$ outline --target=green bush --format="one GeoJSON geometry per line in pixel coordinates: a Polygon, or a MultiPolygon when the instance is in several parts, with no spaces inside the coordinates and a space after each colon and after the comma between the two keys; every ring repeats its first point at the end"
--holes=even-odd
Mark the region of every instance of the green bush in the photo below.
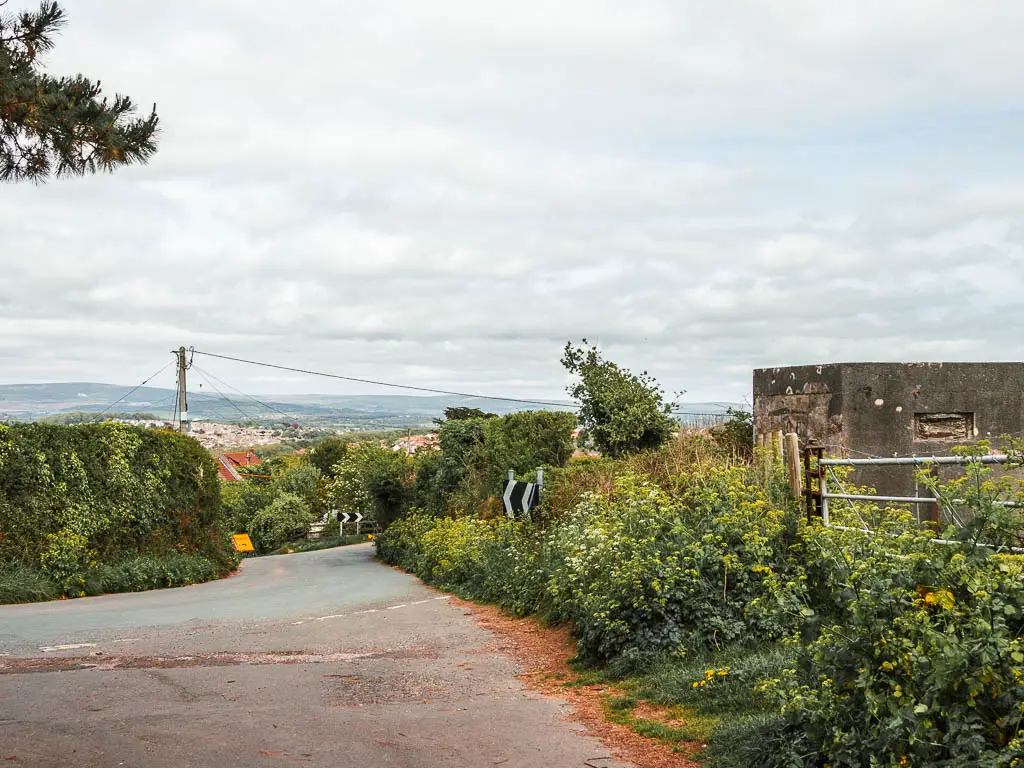
{"type": "Polygon", "coordinates": [[[712,438],[723,447],[740,457],[749,459],[753,457],[754,449],[754,430],[753,415],[747,411],[730,408],[727,411],[728,418],[724,423],[710,431],[712,438]]]}
{"type": "MultiPolygon", "coordinates": [[[[965,524],[941,533],[951,544],[938,543],[908,513],[868,504],[833,509],[833,520],[849,530],[811,525],[780,493],[779,479],[717,453],[707,438],[698,438],[616,462],[588,462],[554,474],[552,498],[559,500],[537,526],[473,516],[443,518],[414,514],[397,522],[377,539],[380,557],[446,589],[516,611],[571,622],[584,660],[608,665],[612,675],[646,673],[619,704],[624,713],[636,697],[691,708],[697,715],[718,717],[707,756],[716,767],[1023,766],[1024,755],[1024,558],[994,554],[994,548],[1020,541],[1021,521],[1016,510],[1001,503],[1017,497],[1020,486],[979,466],[968,467],[967,478],[933,489],[943,497],[962,499],[969,508],[965,524]],[[705,664],[716,673],[702,685],[695,668],[705,664]],[[856,529],[869,523],[875,533],[856,529]]],[[[654,725],[647,729],[656,736],[684,732],[654,725]]]]}
{"type": "Polygon", "coordinates": [[[579,378],[567,389],[570,396],[579,403],[579,420],[585,430],[585,435],[603,455],[618,458],[663,446],[678,430],[680,425],[671,416],[672,404],[664,402],[664,394],[657,382],[645,371],[638,375],[604,358],[596,346],[590,345],[585,338],[580,346],[566,343],[562,363],[566,370],[579,378]]]}
{"type": "Polygon", "coordinates": [[[793,736],[794,749],[779,748],[760,757],[763,765],[790,765],[800,750],[811,746],[816,755],[814,766],[909,765],[947,766],[1010,765],[1024,757],[1024,747],[1018,738],[1024,704],[1024,568],[1017,559],[968,554],[909,535],[887,540],[859,532],[817,531],[810,546],[835,565],[828,577],[838,604],[820,606],[825,619],[816,639],[799,650],[789,672],[770,683],[785,716],[782,727],[793,736]]]}
{"type": "Polygon", "coordinates": [[[66,595],[77,596],[136,591],[183,586],[207,581],[224,576],[229,569],[201,554],[172,553],[161,556],[136,556],[112,565],[98,565],[77,573],[71,590],[40,569],[19,565],[0,566],[0,604],[46,601],[66,595]]]}
{"type": "Polygon", "coordinates": [[[772,504],[752,481],[752,476],[740,467],[710,468],[698,479],[694,476],[672,496],[643,480],[628,475],[618,478],[614,494],[592,496],[564,518],[548,537],[547,546],[553,551],[549,559],[559,563],[547,581],[557,617],[571,621],[578,631],[581,655],[598,662],[619,661],[639,664],[666,653],[679,654],[757,639],[777,640],[795,629],[800,617],[779,609],[776,592],[789,578],[798,579],[787,559],[789,546],[794,542],[799,518],[794,513],[772,504]]]}
{"type": "Polygon", "coordinates": [[[335,477],[327,484],[327,495],[333,506],[343,513],[347,512],[369,514],[383,529],[409,509],[414,478],[412,458],[402,451],[394,451],[375,443],[362,443],[350,447],[345,456],[335,467],[335,477]]]}
{"type": "Polygon", "coordinates": [[[221,577],[225,572],[215,563],[200,555],[172,554],[162,557],[136,557],[111,566],[100,566],[92,577],[92,588],[90,594],[143,591],[153,589],[185,586],[208,581],[221,577]]]}
{"type": "Polygon", "coordinates": [[[74,425],[20,424],[0,427],[0,564],[41,571],[68,595],[82,594],[90,572],[102,564],[117,563],[136,556],[162,557],[173,553],[198,554],[222,571],[235,563],[223,522],[219,480],[212,459],[194,440],[178,433],[136,428],[114,423],[74,425]]]}
{"type": "Polygon", "coordinates": [[[426,581],[523,612],[541,611],[551,618],[572,622],[580,638],[580,654],[591,660],[637,663],[667,653],[679,654],[754,639],[778,639],[797,628],[803,615],[779,609],[779,597],[793,570],[788,561],[788,548],[795,542],[798,515],[772,505],[741,467],[712,469],[671,496],[647,481],[628,475],[618,479],[612,495],[593,494],[544,534],[533,535],[519,523],[470,517],[434,520],[411,515],[377,538],[381,558],[415,572],[426,581]]]}
{"type": "Polygon", "coordinates": [[[60,586],[44,573],[38,569],[18,564],[0,564],[0,604],[48,601],[62,596],[63,592],[60,586]]]}
{"type": "Polygon", "coordinates": [[[286,492],[280,494],[266,507],[255,514],[249,524],[249,532],[256,548],[261,552],[266,552],[277,548],[286,542],[306,533],[310,524],[315,520],[315,516],[309,504],[298,495],[286,492]]]}

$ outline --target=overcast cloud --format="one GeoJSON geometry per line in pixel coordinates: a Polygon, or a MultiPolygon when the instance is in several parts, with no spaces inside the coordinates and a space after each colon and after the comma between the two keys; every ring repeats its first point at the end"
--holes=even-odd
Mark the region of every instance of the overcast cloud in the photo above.
{"type": "MultiPolygon", "coordinates": [[[[752,367],[847,360],[1021,360],[1024,251],[1024,4],[1011,0],[824,3],[808,0],[750,2],[381,0],[209,1],[64,0],[71,19],[47,65],[54,73],[82,72],[146,105],[155,100],[162,123],[161,148],[150,165],[104,177],[0,186],[0,383],[71,380],[139,383],[181,346],[376,379],[513,396],[561,397],[566,380],[558,361],[566,339],[596,339],[613,359],[655,375],[668,390],[688,389],[686,400],[748,398],[752,367]]],[[[241,388],[259,392],[370,392],[374,389],[207,360],[203,367],[241,388]]]]}

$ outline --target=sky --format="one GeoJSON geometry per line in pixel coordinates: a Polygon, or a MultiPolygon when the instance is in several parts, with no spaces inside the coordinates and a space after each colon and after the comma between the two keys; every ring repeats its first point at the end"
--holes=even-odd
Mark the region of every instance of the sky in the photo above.
{"type": "MultiPolygon", "coordinates": [[[[309,0],[288,6],[262,0],[188,0],[145,4],[127,0],[64,0],[70,18],[45,66],[52,74],[82,73],[160,113],[161,147],[149,165],[97,177],[0,186],[0,383],[83,381],[136,384],[166,363],[177,346],[351,376],[503,396],[561,399],[568,379],[559,362],[566,341],[588,338],[621,365],[648,372],[686,401],[748,399],[754,367],[847,361],[1024,360],[1024,4],[1008,0],[823,3],[812,0],[733,1],[309,0]]],[[[372,393],[386,390],[208,359],[202,367],[245,391],[262,393],[372,393]]],[[[150,383],[171,385],[170,369],[150,383]]]]}

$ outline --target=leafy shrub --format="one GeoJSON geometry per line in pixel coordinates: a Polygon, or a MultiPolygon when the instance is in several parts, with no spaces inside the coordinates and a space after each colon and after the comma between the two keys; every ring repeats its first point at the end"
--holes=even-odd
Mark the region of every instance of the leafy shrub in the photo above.
{"type": "Polygon", "coordinates": [[[816,756],[814,766],[909,765],[949,766],[1008,765],[1024,756],[1018,736],[1024,695],[1024,565],[1011,559],[976,557],[908,535],[889,542],[857,532],[820,531],[814,538],[814,547],[844,552],[830,578],[839,605],[823,605],[822,612],[833,614],[814,641],[799,651],[791,671],[772,683],[786,719],[780,726],[793,735],[794,749],[762,755],[763,765],[789,765],[801,749],[811,748],[816,756]]]}
{"type": "Polygon", "coordinates": [[[374,443],[365,443],[350,446],[344,458],[335,466],[335,476],[328,485],[327,494],[332,504],[341,512],[370,513],[379,526],[384,528],[407,511],[409,507],[413,478],[413,459],[402,451],[394,451],[374,443]]]}
{"type": "Polygon", "coordinates": [[[88,547],[88,539],[83,535],[65,529],[56,533],[46,534],[47,547],[40,555],[40,563],[44,572],[63,588],[66,594],[84,594],[84,574],[89,568],[97,566],[93,554],[88,547]]]}
{"type": "Polygon", "coordinates": [[[136,428],[113,423],[66,426],[39,424],[0,425],[0,563],[41,570],[69,595],[82,594],[91,571],[100,564],[118,562],[139,555],[161,557],[172,553],[199,554],[224,569],[236,562],[224,530],[219,480],[211,457],[191,438],[174,432],[136,428]]]}
{"type": "Polygon", "coordinates": [[[347,454],[348,443],[344,438],[336,436],[330,436],[317,442],[309,451],[309,461],[324,477],[334,477],[334,468],[347,454]]]}
{"type": "Polygon", "coordinates": [[[518,523],[469,517],[435,519],[411,515],[377,538],[381,558],[415,572],[429,582],[524,612],[541,611],[551,618],[571,621],[580,637],[580,654],[595,661],[628,660],[635,664],[662,654],[714,648],[753,638],[777,639],[794,629],[801,619],[801,613],[779,611],[778,596],[788,578],[787,549],[795,538],[797,515],[773,506],[740,467],[716,469],[678,491],[674,498],[640,477],[622,476],[609,495],[592,494],[546,533],[535,535],[518,523]]]}
{"type": "Polygon", "coordinates": [[[274,483],[260,479],[250,479],[243,482],[224,483],[222,491],[226,523],[231,532],[243,532],[250,533],[250,524],[256,514],[273,502],[279,492],[274,483]]]}
{"type": "Polygon", "coordinates": [[[41,569],[18,565],[0,566],[0,604],[45,601],[66,595],[75,596],[137,591],[186,585],[205,582],[225,575],[231,568],[200,554],[171,553],[163,556],[136,556],[112,565],[95,563],[91,568],[77,573],[71,591],[41,569]]]}
{"type": "Polygon", "coordinates": [[[616,458],[660,447],[678,430],[678,424],[671,416],[671,405],[663,402],[663,393],[656,381],[645,372],[638,375],[603,358],[599,350],[584,339],[580,347],[567,343],[561,363],[570,373],[580,378],[568,388],[569,395],[580,404],[579,418],[588,436],[603,455],[616,458]]]}
{"type": "Polygon", "coordinates": [[[286,469],[280,475],[273,480],[279,493],[289,493],[300,497],[318,517],[322,512],[323,505],[319,491],[321,476],[320,471],[310,463],[303,462],[286,469]]]}
{"type": "Polygon", "coordinates": [[[975,464],[965,478],[933,489],[941,498],[965,500],[966,524],[942,532],[949,545],[936,543],[909,513],[869,504],[836,506],[832,519],[849,530],[808,525],[783,496],[779,478],[727,457],[711,438],[701,436],[615,462],[575,463],[554,475],[548,513],[539,527],[469,516],[443,519],[415,513],[395,524],[377,540],[380,557],[458,594],[573,624],[584,660],[609,664],[612,674],[647,673],[621,703],[624,708],[637,696],[724,717],[706,754],[716,767],[1024,766],[1024,586],[1024,558],[994,554],[994,547],[1018,544],[1022,525],[1017,511],[999,502],[1018,498],[1019,485],[975,464]],[[704,665],[727,673],[700,681],[693,670],[704,665]]]}
{"type": "Polygon", "coordinates": [[[185,586],[208,581],[225,575],[225,570],[209,559],[199,555],[174,554],[161,557],[135,557],[114,565],[99,567],[91,578],[91,594],[142,591],[153,589],[185,586]]]}
{"type": "Polygon", "coordinates": [[[249,524],[249,530],[256,548],[263,552],[273,550],[289,540],[304,534],[315,516],[309,504],[301,497],[292,493],[281,493],[266,507],[255,514],[249,524]]]}
{"type": "Polygon", "coordinates": [[[727,411],[728,419],[721,425],[710,430],[712,437],[722,446],[736,455],[748,459],[753,458],[754,448],[754,432],[753,415],[747,411],[730,408],[727,411]]]}
{"type": "Polygon", "coordinates": [[[571,621],[578,631],[581,655],[602,663],[616,659],[638,663],[668,653],[678,654],[756,639],[779,639],[796,628],[800,615],[779,610],[776,593],[789,578],[788,548],[794,540],[799,518],[794,513],[772,505],[742,468],[710,468],[699,480],[693,475],[674,497],[643,480],[629,475],[618,478],[614,495],[592,496],[563,518],[549,536],[550,559],[558,563],[547,582],[557,617],[571,621]]]}

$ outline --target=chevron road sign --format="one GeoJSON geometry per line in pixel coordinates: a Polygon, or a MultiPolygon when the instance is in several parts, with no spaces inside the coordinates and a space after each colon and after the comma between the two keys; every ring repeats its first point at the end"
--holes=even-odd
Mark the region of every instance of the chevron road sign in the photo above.
{"type": "Polygon", "coordinates": [[[339,530],[339,535],[344,535],[344,527],[345,523],[353,522],[356,523],[356,532],[358,535],[359,529],[359,524],[363,519],[363,513],[342,513],[338,512],[339,530]]]}

